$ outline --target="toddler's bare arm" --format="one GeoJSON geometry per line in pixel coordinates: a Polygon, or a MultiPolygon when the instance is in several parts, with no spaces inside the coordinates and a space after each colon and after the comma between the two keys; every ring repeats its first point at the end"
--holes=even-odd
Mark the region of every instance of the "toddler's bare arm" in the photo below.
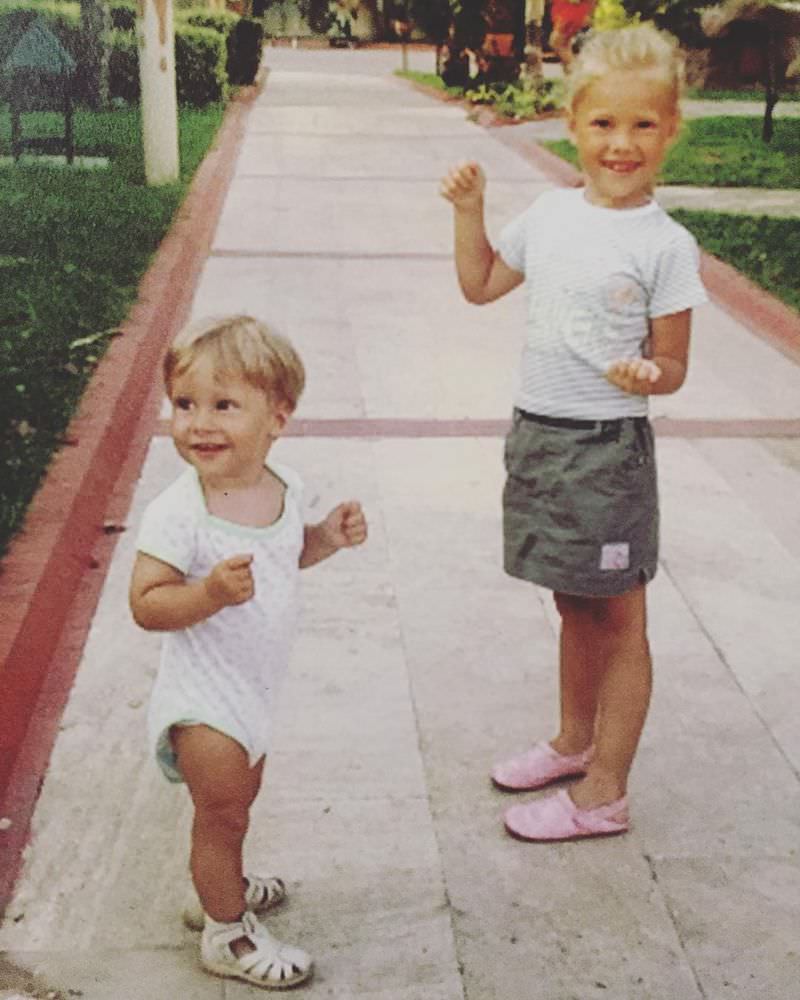
{"type": "Polygon", "coordinates": [[[453,205],[455,237],[454,246],[457,273],[461,289],[468,302],[482,304],[495,300],[521,283],[524,275],[509,268],[488,242],[484,220],[484,194],[486,183],[485,175],[477,163],[470,161],[457,164],[443,178],[440,187],[440,194],[453,205]]]}
{"type": "Polygon", "coordinates": [[[367,522],[360,504],[356,501],[349,501],[339,505],[319,524],[305,526],[305,534],[304,545],[299,562],[300,568],[307,568],[327,558],[342,548],[355,546],[363,543],[367,536],[367,522]]]}
{"type": "Polygon", "coordinates": [[[206,619],[226,606],[243,603],[253,597],[254,587],[251,568],[252,556],[245,554],[234,556],[217,564],[208,576],[200,580],[188,581],[180,571],[166,563],[140,552],[136,558],[131,582],[129,598],[134,620],[144,629],[155,631],[172,631],[188,627],[206,619]]]}

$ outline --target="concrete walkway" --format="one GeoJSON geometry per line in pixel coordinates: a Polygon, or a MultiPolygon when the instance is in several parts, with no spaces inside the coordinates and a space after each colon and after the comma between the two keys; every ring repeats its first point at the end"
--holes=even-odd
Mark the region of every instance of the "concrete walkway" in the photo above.
{"type": "MultiPolygon", "coordinates": [[[[450,209],[436,194],[438,178],[452,160],[475,156],[487,169],[492,232],[550,182],[455,107],[432,101],[387,75],[373,54],[273,51],[268,85],[251,113],[235,176],[193,304],[196,315],[249,309],[289,333],[308,362],[309,387],[296,418],[307,433],[280,441],[276,457],[297,467],[308,483],[311,519],[345,496],[360,497],[371,521],[371,542],[305,574],[306,609],[264,792],[257,804],[247,852],[251,869],[285,876],[292,899],[271,921],[277,934],[304,944],[316,957],[317,975],[302,996],[340,1000],[790,1000],[800,980],[797,934],[800,887],[800,506],[800,368],[712,304],[697,311],[691,377],[679,395],[655,401],[663,509],[663,561],[651,591],[651,632],[656,664],[656,697],[631,785],[634,831],[620,839],[554,846],[523,845],[504,836],[499,817],[507,801],[486,779],[491,761],[552,733],[557,710],[555,617],[549,595],[504,577],[500,567],[501,433],[508,415],[522,336],[523,302],[519,293],[481,311],[461,302],[452,270],[450,209]]],[[[0,1000],[16,997],[98,1000],[241,1000],[264,993],[205,976],[196,965],[196,939],[180,925],[190,816],[186,795],[164,784],[144,749],[144,712],[157,661],[158,638],[135,629],[127,612],[126,591],[141,508],[179,471],[170,441],[155,436],[114,558],[38,804],[24,870],[0,933],[0,1000]]]]}

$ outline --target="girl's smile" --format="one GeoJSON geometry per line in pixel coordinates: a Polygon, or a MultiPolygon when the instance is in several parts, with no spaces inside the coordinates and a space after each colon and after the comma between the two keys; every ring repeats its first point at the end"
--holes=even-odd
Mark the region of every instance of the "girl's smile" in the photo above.
{"type": "Polygon", "coordinates": [[[586,180],[586,197],[592,203],[611,208],[628,208],[644,204],[650,199],[662,161],[677,132],[679,117],[674,90],[657,75],[646,70],[616,70],[590,82],[579,94],[574,103],[569,121],[570,130],[575,141],[586,180]]]}

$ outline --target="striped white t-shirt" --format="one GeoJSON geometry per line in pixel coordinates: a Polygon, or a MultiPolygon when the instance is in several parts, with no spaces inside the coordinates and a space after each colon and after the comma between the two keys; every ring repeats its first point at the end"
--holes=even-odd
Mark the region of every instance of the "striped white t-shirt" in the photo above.
{"type": "Polygon", "coordinates": [[[603,375],[613,361],[646,355],[650,319],[692,308],[708,300],[699,276],[699,252],[693,236],[654,201],[633,209],[612,209],[593,205],[585,199],[583,189],[558,189],[546,192],[503,229],[496,248],[507,265],[525,275],[527,306],[526,334],[516,406],[533,413],[595,420],[647,414],[648,397],[628,394],[607,382],[603,375]]]}

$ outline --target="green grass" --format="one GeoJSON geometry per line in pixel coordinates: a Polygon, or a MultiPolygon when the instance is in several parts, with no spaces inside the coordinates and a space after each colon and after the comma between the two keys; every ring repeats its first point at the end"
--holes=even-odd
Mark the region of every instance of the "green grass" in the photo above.
{"type": "Polygon", "coordinates": [[[454,98],[462,98],[464,95],[464,89],[460,87],[447,86],[438,74],[419,71],[407,70],[396,70],[395,75],[401,78],[427,86],[440,91],[454,98]]]}
{"type": "MultiPolygon", "coordinates": [[[[181,180],[155,189],[145,186],[138,111],[126,110],[106,114],[78,113],[74,121],[78,154],[110,156],[113,164],[106,170],[84,171],[37,166],[0,166],[0,457],[0,552],[19,525],[30,500],[114,328],[120,324],[135,297],[138,282],[169,225],[196,168],[210,144],[222,119],[223,107],[180,111],[181,180]]],[[[8,154],[9,114],[0,108],[0,154],[8,154]]],[[[30,130],[42,131],[54,126],[52,115],[32,116],[30,130]]]]}
{"type": "Polygon", "coordinates": [[[800,311],[800,288],[797,277],[800,272],[800,219],[745,216],[675,209],[670,214],[689,229],[706,251],[726,261],[793,308],[800,311]]]}
{"type": "MultiPolygon", "coordinates": [[[[661,173],[661,182],[667,184],[725,187],[747,186],[770,189],[798,188],[798,163],[800,159],[800,119],[776,119],[773,140],[767,144],[761,138],[761,118],[710,117],[685,121],[679,139],[670,151],[661,173]]],[[[577,157],[574,145],[567,139],[544,143],[547,147],[576,165],[577,157]]]]}
{"type": "MultiPolygon", "coordinates": [[[[765,91],[760,88],[755,88],[738,90],[732,89],[716,89],[688,88],[685,95],[687,98],[699,100],[732,101],[756,101],[763,104],[765,100],[765,91]]],[[[800,90],[795,89],[780,92],[780,101],[800,101],[800,90]]]]}

